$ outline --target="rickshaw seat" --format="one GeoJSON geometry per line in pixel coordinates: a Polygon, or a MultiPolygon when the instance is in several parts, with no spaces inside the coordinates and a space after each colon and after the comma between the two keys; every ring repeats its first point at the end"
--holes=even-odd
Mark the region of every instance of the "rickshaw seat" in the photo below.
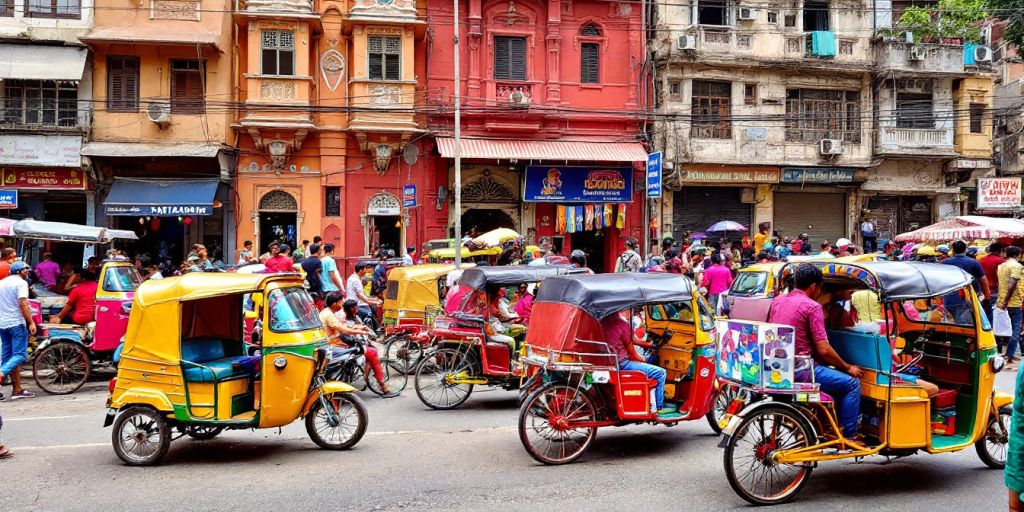
{"type": "Polygon", "coordinates": [[[890,374],[898,377],[897,383],[903,383],[912,384],[916,383],[916,378],[910,375],[893,374],[892,348],[887,338],[881,335],[847,330],[828,330],[827,332],[830,343],[838,355],[846,362],[870,370],[874,370],[876,375],[875,384],[884,386],[890,384],[890,374]]]}
{"type": "Polygon", "coordinates": [[[226,355],[224,340],[212,338],[195,338],[181,341],[181,358],[185,366],[183,374],[186,381],[195,382],[213,382],[235,377],[246,376],[250,374],[243,366],[237,364],[248,358],[244,355],[230,356],[226,355]],[[192,366],[186,363],[191,363],[201,365],[206,368],[192,366]]]}

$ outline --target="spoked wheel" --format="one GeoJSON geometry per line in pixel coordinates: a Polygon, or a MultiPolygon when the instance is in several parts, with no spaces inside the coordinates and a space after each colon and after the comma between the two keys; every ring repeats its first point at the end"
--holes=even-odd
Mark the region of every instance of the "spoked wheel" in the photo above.
{"type": "Polygon", "coordinates": [[[214,438],[224,431],[224,427],[220,426],[192,425],[188,425],[184,427],[184,433],[189,437],[195,440],[210,440],[214,438]]]}
{"type": "Polygon", "coordinates": [[[724,454],[724,463],[728,480],[735,492],[745,500],[756,505],[767,505],[783,503],[791,499],[806,483],[812,471],[811,465],[797,464],[778,464],[773,461],[773,455],[780,450],[790,450],[810,446],[812,430],[803,417],[787,408],[770,406],[755,411],[743,419],[730,439],[724,454]]]}
{"type": "Polygon", "coordinates": [[[706,418],[713,431],[717,434],[721,434],[726,425],[726,416],[728,412],[729,405],[740,396],[740,391],[738,387],[728,384],[723,384],[718,390],[714,399],[711,410],[707,413],[706,418]]]}
{"type": "Polygon", "coordinates": [[[33,362],[33,376],[37,385],[47,393],[60,395],[69,394],[77,390],[87,381],[91,367],[90,358],[84,347],[76,343],[70,342],[59,342],[48,346],[37,354],[33,362]]]}
{"type": "Polygon", "coordinates": [[[391,338],[385,345],[385,357],[398,363],[408,373],[412,373],[417,365],[424,356],[424,350],[422,345],[408,336],[404,335],[391,338]]]}
{"type": "Polygon", "coordinates": [[[307,433],[314,442],[323,449],[341,450],[350,448],[359,442],[365,433],[368,425],[368,414],[365,406],[359,397],[351,393],[332,393],[317,400],[305,417],[305,425],[307,433]],[[333,414],[333,419],[324,406],[324,401],[331,407],[333,414]]]}
{"type": "Polygon", "coordinates": [[[596,410],[591,399],[584,391],[565,385],[555,385],[538,389],[529,395],[520,409],[518,427],[520,440],[527,451],[535,460],[548,465],[556,465],[569,463],[575,460],[585,452],[596,436],[597,427],[584,427],[572,426],[576,422],[590,422],[596,420],[596,410]]]}
{"type": "Polygon", "coordinates": [[[152,408],[136,406],[123,410],[114,422],[112,436],[112,442],[116,455],[126,464],[132,466],[144,466],[157,464],[167,453],[170,443],[170,430],[163,416],[152,408]]]}
{"type": "Polygon", "coordinates": [[[473,384],[461,384],[452,381],[459,377],[473,377],[476,373],[471,356],[460,350],[445,348],[426,355],[417,367],[414,383],[417,395],[424,404],[431,408],[444,410],[456,408],[467,400],[473,389],[473,384]]]}
{"type": "Polygon", "coordinates": [[[1009,435],[1011,428],[1012,407],[1004,406],[998,410],[998,417],[990,417],[986,430],[982,438],[975,443],[975,447],[980,459],[989,467],[995,469],[1004,469],[1007,457],[1009,435]]]}
{"type": "Polygon", "coordinates": [[[367,377],[364,377],[368,388],[374,393],[381,396],[391,397],[399,395],[406,387],[408,382],[408,376],[404,364],[389,360],[382,360],[381,364],[383,372],[383,380],[388,389],[388,393],[383,390],[375,376],[370,372],[367,377]]]}

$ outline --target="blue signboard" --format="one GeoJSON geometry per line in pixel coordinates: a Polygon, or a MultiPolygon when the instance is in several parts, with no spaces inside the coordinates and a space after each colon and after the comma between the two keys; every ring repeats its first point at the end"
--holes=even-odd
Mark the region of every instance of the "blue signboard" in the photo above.
{"type": "Polygon", "coordinates": [[[402,206],[406,208],[412,208],[417,206],[416,187],[414,184],[410,184],[403,187],[403,201],[402,206]]]}
{"type": "Polygon", "coordinates": [[[17,190],[0,190],[0,208],[5,209],[16,209],[18,206],[18,197],[17,190]]]}
{"type": "Polygon", "coordinates": [[[814,184],[837,183],[853,183],[855,170],[844,168],[805,168],[783,167],[780,182],[792,184],[814,184]]]}
{"type": "Polygon", "coordinates": [[[662,152],[655,152],[648,155],[646,173],[646,186],[648,198],[660,198],[662,194],[662,152]]]}
{"type": "Polygon", "coordinates": [[[559,166],[527,166],[524,190],[524,202],[554,202],[619,203],[632,202],[633,190],[632,169],[628,167],[581,167],[559,166]]]}

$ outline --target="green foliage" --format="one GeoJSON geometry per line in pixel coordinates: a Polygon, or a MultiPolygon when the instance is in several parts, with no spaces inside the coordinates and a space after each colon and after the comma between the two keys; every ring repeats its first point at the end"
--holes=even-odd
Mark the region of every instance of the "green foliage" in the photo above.
{"type": "Polygon", "coordinates": [[[1004,40],[1019,48],[1024,46],[1024,16],[1022,16],[1022,10],[1024,10],[1024,0],[987,0],[988,8],[992,10],[998,18],[1010,21],[1003,34],[1004,40]]]}
{"type": "Polygon", "coordinates": [[[908,8],[904,11],[897,24],[898,29],[903,32],[909,32],[913,33],[915,43],[929,38],[935,36],[937,31],[937,26],[932,20],[932,10],[926,7],[913,6],[908,8]]]}
{"type": "MultiPolygon", "coordinates": [[[[959,39],[964,42],[978,42],[980,38],[980,23],[988,17],[986,6],[990,0],[940,0],[937,6],[933,7],[914,6],[905,10],[897,23],[897,28],[903,32],[913,32],[915,41],[922,41],[932,39],[959,39]]],[[[1024,0],[1013,0],[1019,2],[1024,0]]]]}

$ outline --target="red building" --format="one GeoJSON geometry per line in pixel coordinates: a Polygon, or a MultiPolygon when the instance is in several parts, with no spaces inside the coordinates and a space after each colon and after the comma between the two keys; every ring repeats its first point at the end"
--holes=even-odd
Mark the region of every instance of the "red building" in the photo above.
{"type": "MultiPolygon", "coordinates": [[[[643,172],[646,150],[641,140],[646,96],[643,66],[645,55],[641,5],[634,2],[505,0],[469,0],[460,5],[462,125],[462,230],[510,227],[524,234],[530,243],[547,244],[566,256],[573,248],[588,251],[592,268],[610,272],[627,236],[642,240],[645,227],[643,172]]],[[[453,102],[454,77],[453,8],[451,0],[426,0],[425,60],[417,65],[420,112],[425,112],[429,136],[412,140],[421,154],[412,166],[402,162],[391,168],[417,187],[418,207],[410,210],[404,228],[407,242],[418,246],[429,239],[450,237],[454,218],[453,102]]]]}

